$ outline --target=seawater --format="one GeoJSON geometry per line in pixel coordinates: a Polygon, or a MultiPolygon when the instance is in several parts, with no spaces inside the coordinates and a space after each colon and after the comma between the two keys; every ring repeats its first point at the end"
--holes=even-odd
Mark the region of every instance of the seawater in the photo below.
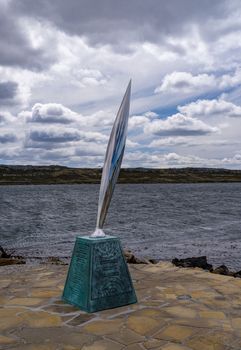
{"type": "MultiPolygon", "coordinates": [[[[164,260],[170,260],[174,257],[186,257],[207,255],[209,261],[216,266],[225,263],[228,267],[241,270],[241,183],[211,183],[203,184],[117,184],[106,221],[105,232],[119,237],[124,247],[128,247],[141,256],[151,257],[164,260]]],[[[29,257],[46,257],[51,256],[70,257],[76,236],[89,234],[95,229],[99,185],[82,185],[42,185],[0,186],[0,243],[4,248],[13,250],[17,254],[29,257]]]]}

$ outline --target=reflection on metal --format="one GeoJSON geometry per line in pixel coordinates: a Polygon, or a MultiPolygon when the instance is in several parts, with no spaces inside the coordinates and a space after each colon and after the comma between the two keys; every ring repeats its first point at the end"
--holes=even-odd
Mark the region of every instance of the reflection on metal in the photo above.
{"type": "Polygon", "coordinates": [[[90,236],[95,237],[104,237],[105,233],[102,230],[106,216],[110,203],[114,189],[120,170],[122,160],[124,152],[127,132],[127,128],[129,115],[130,100],[131,86],[131,81],[130,81],[124,96],[115,120],[111,133],[106,153],[102,174],[99,198],[97,219],[97,223],[95,232],[90,236]]]}

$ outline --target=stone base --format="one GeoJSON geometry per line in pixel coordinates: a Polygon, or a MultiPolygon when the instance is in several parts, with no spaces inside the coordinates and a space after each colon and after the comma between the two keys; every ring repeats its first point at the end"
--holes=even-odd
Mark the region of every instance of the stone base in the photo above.
{"type": "Polygon", "coordinates": [[[138,302],[137,301],[129,272],[121,247],[119,239],[112,236],[108,236],[95,238],[86,236],[81,237],[77,237],[66,281],[62,298],[66,302],[76,306],[85,311],[90,312],[113,308],[130,304],[138,302]]]}

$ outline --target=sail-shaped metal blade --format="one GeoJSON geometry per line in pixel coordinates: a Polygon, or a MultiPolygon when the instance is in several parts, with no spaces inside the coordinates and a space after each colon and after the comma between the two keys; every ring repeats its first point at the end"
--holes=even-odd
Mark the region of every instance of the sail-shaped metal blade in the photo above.
{"type": "Polygon", "coordinates": [[[110,203],[116,182],[119,174],[123,156],[125,147],[129,114],[130,101],[131,87],[131,81],[130,81],[124,96],[118,112],[112,129],[107,148],[102,173],[101,183],[99,197],[97,220],[96,231],[92,236],[103,236],[104,234],[102,230],[106,216],[110,203]]]}

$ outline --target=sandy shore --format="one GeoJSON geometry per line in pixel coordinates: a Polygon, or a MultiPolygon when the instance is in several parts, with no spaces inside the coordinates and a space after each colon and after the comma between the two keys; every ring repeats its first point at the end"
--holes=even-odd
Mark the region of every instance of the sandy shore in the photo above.
{"type": "Polygon", "coordinates": [[[129,266],[138,298],[138,304],[90,314],[85,313],[61,301],[61,294],[67,271],[67,266],[49,264],[37,266],[26,265],[6,266],[0,268],[0,349],[37,350],[119,350],[123,349],[132,350],[154,349],[173,350],[222,350],[241,349],[241,279],[213,274],[199,269],[184,269],[176,267],[169,263],[162,262],[156,265],[133,265],[129,266]]]}

